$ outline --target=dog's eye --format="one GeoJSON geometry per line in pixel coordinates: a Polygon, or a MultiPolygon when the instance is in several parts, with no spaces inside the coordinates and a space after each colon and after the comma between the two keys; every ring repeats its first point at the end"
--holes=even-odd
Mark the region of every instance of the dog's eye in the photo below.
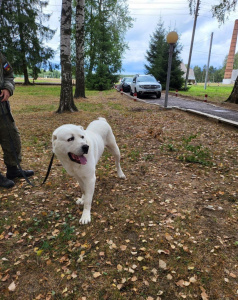
{"type": "Polygon", "coordinates": [[[84,139],[84,136],[81,136],[82,139],[84,139]]]}
{"type": "Polygon", "coordinates": [[[72,137],[67,140],[69,142],[74,140],[74,137],[72,137]]]}

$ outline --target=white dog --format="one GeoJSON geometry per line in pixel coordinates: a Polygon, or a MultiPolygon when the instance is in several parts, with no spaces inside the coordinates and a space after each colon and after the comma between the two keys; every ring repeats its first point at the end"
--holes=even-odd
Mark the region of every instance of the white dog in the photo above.
{"type": "Polygon", "coordinates": [[[82,198],[79,198],[75,203],[84,205],[83,213],[79,223],[86,224],[91,221],[91,217],[90,213],[92,200],[94,192],[96,179],[95,171],[96,165],[102,154],[106,146],[115,158],[118,177],[125,179],[126,178],[120,166],[120,152],[115,139],[114,135],[110,126],[104,118],[100,118],[90,123],[85,131],[82,126],[78,126],[70,124],[60,126],[53,133],[52,139],[53,151],[61,162],[66,171],[78,181],[82,192],[82,198]]]}

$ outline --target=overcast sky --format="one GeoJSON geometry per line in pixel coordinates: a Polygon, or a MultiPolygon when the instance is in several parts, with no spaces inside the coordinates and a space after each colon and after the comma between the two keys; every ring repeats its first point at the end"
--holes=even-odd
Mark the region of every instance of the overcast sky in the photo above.
{"type": "MultiPolygon", "coordinates": [[[[155,31],[160,20],[164,21],[164,28],[167,30],[176,30],[180,37],[180,42],[183,47],[181,54],[181,58],[184,63],[188,63],[189,52],[190,48],[194,18],[189,13],[188,0],[128,0],[129,9],[128,12],[135,20],[131,29],[127,33],[125,38],[128,43],[129,49],[125,52],[123,60],[123,74],[127,74],[144,73],[145,55],[146,51],[149,47],[149,43],[151,36],[155,31]]],[[[202,67],[207,64],[211,34],[213,31],[213,39],[210,63],[210,66],[218,67],[222,66],[225,56],[228,54],[235,21],[238,17],[238,6],[236,12],[232,12],[225,24],[220,26],[215,18],[212,18],[211,9],[211,5],[220,3],[220,0],[201,0],[201,4],[196,29],[192,56],[191,63],[191,67],[198,66],[202,67]]],[[[59,46],[60,21],[61,7],[62,0],[49,0],[49,4],[46,11],[52,13],[50,21],[50,27],[54,29],[58,28],[54,39],[47,43],[49,46],[56,50],[59,46]]],[[[59,62],[59,53],[55,58],[59,62]]],[[[235,51],[238,51],[238,46],[235,51]]]]}

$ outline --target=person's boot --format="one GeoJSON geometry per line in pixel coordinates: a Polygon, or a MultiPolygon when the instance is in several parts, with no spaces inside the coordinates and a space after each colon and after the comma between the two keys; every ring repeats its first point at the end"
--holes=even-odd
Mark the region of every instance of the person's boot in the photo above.
{"type": "MultiPolygon", "coordinates": [[[[21,169],[19,169],[15,166],[7,166],[7,170],[6,177],[9,179],[20,178],[24,177],[20,170],[21,169]]],[[[24,174],[26,177],[30,177],[30,176],[34,175],[34,171],[30,170],[22,170],[24,174]]]]}
{"type": "Polygon", "coordinates": [[[13,181],[7,178],[0,173],[0,187],[9,188],[13,187],[15,184],[13,181]]]}

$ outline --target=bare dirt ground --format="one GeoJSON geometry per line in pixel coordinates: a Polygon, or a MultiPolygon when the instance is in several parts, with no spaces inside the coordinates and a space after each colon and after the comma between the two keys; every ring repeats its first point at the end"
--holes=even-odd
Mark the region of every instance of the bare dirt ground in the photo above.
{"type": "MultiPolygon", "coordinates": [[[[58,104],[58,98],[37,97],[32,95],[22,101],[16,92],[12,106],[16,122],[21,133],[23,153],[22,167],[34,169],[35,173],[33,180],[37,186],[32,188],[19,178],[12,190],[1,189],[0,216],[0,299],[111,299],[145,299],[149,300],[200,299],[234,300],[238,298],[238,134],[237,129],[176,110],[166,110],[147,104],[133,101],[113,91],[75,101],[80,112],[74,113],[55,114],[58,104]],[[127,178],[124,182],[116,177],[116,170],[111,156],[106,150],[98,165],[96,186],[92,209],[92,222],[85,226],[78,224],[83,209],[74,202],[80,195],[80,189],[76,181],[68,175],[56,158],[48,182],[41,187],[51,156],[51,135],[54,129],[65,123],[79,124],[85,127],[99,116],[105,117],[112,127],[121,152],[121,166],[127,178]]],[[[5,171],[1,153],[0,169],[5,171]]]]}

